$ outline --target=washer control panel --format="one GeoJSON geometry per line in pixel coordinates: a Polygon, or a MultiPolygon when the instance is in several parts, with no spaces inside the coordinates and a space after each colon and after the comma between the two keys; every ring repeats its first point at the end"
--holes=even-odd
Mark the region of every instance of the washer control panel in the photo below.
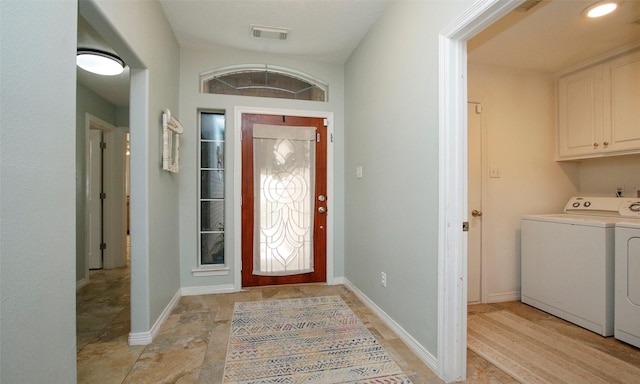
{"type": "Polygon", "coordinates": [[[605,197],[572,197],[564,208],[564,213],[577,214],[631,218],[636,218],[640,219],[640,198],[627,198],[605,197]]]}

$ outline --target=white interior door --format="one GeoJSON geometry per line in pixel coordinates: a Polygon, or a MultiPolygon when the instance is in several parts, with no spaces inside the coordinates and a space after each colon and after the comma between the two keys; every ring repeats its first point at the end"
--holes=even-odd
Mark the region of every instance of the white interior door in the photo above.
{"type": "Polygon", "coordinates": [[[105,146],[103,153],[103,191],[107,197],[103,200],[103,242],[107,245],[103,251],[103,268],[107,269],[123,267],[126,265],[126,230],[127,224],[126,201],[126,132],[122,129],[111,129],[103,131],[103,139],[105,146]]]}
{"type": "Polygon", "coordinates": [[[90,129],[87,152],[88,164],[88,175],[87,179],[88,183],[87,194],[88,220],[88,255],[87,260],[89,269],[100,269],[103,265],[102,251],[100,246],[102,242],[102,202],[100,196],[102,189],[102,150],[100,144],[102,140],[102,130],[90,129]]]}
{"type": "Polygon", "coordinates": [[[482,140],[481,109],[480,104],[474,103],[468,103],[468,219],[469,223],[467,256],[468,260],[468,303],[476,303],[481,301],[481,289],[482,275],[481,270],[482,248],[482,140]]]}

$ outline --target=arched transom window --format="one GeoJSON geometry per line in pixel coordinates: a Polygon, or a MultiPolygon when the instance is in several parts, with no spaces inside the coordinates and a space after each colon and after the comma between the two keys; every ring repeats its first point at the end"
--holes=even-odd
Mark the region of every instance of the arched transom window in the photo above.
{"type": "Polygon", "coordinates": [[[328,85],[324,82],[302,72],[283,67],[268,65],[237,65],[217,69],[200,75],[201,92],[204,93],[262,97],[320,101],[327,101],[328,85]]]}

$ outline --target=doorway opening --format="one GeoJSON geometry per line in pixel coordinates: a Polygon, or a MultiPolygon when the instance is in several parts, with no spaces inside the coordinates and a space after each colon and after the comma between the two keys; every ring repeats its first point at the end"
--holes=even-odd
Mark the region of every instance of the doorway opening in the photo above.
{"type": "MultiPolygon", "coordinates": [[[[79,119],[76,131],[78,144],[76,150],[78,174],[77,198],[78,202],[77,259],[79,284],[76,294],[76,312],[77,352],[93,348],[100,348],[99,343],[108,342],[112,339],[125,337],[130,332],[133,314],[137,309],[131,307],[131,250],[129,205],[130,201],[130,168],[129,117],[130,74],[128,66],[124,73],[115,77],[98,76],[78,69],[77,82],[78,95],[76,103],[79,119]],[[93,214],[87,202],[90,192],[102,208],[103,218],[89,221],[88,216],[93,214]],[[97,263],[89,263],[87,259],[89,243],[102,244],[101,257],[96,259],[97,263]],[[100,167],[90,167],[91,163],[96,161],[98,153],[102,163],[100,167]],[[94,149],[96,156],[90,156],[94,149]]],[[[93,8],[93,2],[82,2],[78,9],[78,46],[89,46],[115,52],[114,41],[106,39],[105,35],[112,38],[100,13],[93,8]]],[[[131,117],[138,115],[132,111],[131,117]]],[[[134,148],[140,147],[134,143],[134,148]]]]}

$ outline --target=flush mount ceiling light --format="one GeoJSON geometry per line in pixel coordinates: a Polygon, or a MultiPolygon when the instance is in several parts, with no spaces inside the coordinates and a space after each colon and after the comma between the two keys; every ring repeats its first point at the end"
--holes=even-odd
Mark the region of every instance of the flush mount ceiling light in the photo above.
{"type": "Polygon", "coordinates": [[[251,25],[251,36],[255,38],[263,38],[281,40],[286,40],[289,34],[289,30],[285,28],[269,27],[263,26],[251,25]]]}
{"type": "Polygon", "coordinates": [[[77,65],[83,69],[93,73],[110,76],[117,75],[123,72],[125,64],[119,57],[111,53],[95,49],[79,48],[77,52],[77,65]]]}
{"type": "Polygon", "coordinates": [[[590,18],[595,18],[599,17],[604,16],[614,11],[618,8],[620,1],[608,1],[604,0],[606,1],[601,1],[590,6],[583,11],[584,15],[590,18]]]}

